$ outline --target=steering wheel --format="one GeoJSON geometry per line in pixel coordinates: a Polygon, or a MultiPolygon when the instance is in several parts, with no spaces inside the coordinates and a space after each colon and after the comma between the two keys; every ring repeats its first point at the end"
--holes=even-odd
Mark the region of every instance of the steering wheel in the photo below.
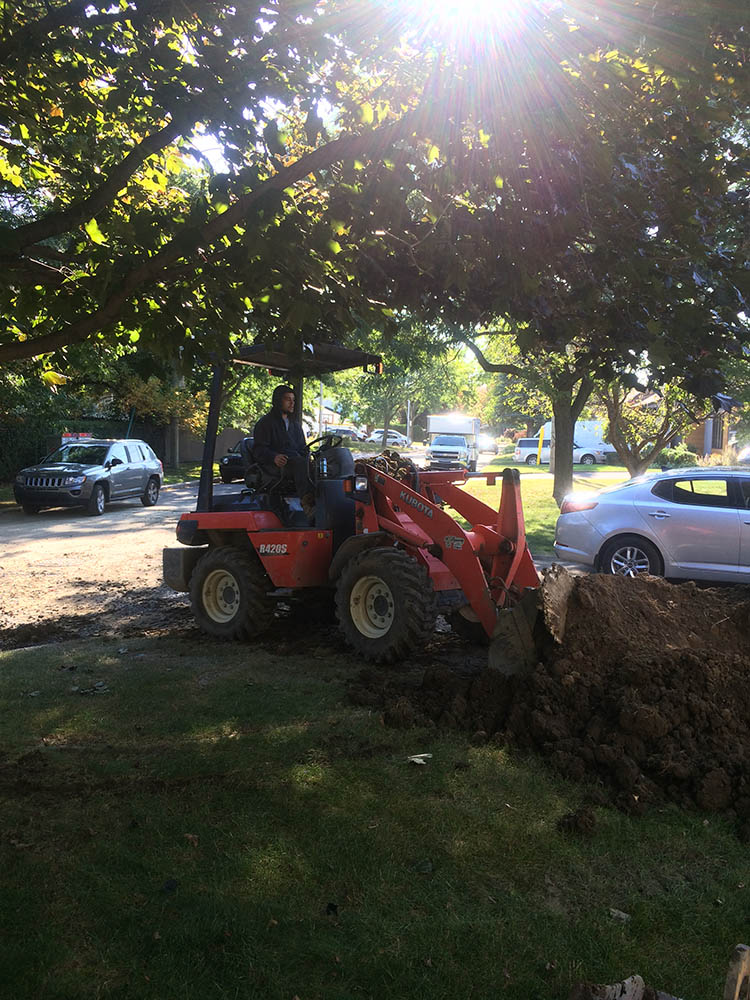
{"type": "Polygon", "coordinates": [[[312,452],[313,446],[318,445],[314,453],[314,455],[329,448],[341,447],[343,440],[343,436],[332,434],[325,434],[308,443],[308,449],[312,452]]]}

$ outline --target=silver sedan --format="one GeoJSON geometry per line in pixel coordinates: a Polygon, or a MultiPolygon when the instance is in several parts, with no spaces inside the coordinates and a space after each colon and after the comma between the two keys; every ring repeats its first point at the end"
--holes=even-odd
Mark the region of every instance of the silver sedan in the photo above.
{"type": "Polygon", "coordinates": [[[556,524],[555,553],[562,559],[586,565],[601,572],[632,577],[641,574],[661,575],[670,578],[750,583],[750,469],[724,467],[700,467],[653,472],[599,492],[577,492],[566,495],[556,524]]]}

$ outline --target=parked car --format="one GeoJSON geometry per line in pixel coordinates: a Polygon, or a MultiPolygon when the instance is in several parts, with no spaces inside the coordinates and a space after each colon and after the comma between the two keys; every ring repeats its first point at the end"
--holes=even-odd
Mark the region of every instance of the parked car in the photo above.
{"type": "Polygon", "coordinates": [[[739,451],[737,459],[738,463],[743,464],[750,464],[750,446],[748,446],[743,448],[739,451]]]}
{"type": "MultiPolygon", "coordinates": [[[[386,440],[386,445],[397,447],[404,447],[408,446],[407,438],[399,432],[394,430],[388,430],[386,440]]],[[[383,439],[383,429],[377,429],[366,439],[370,443],[375,443],[380,444],[383,439]]]]}
{"type": "Polygon", "coordinates": [[[653,472],[599,492],[589,491],[574,492],[565,497],[557,522],[554,547],[557,555],[563,559],[585,564],[601,572],[632,577],[645,573],[673,578],[750,583],[750,470],[736,467],[699,467],[653,472]]]}
{"type": "Polygon", "coordinates": [[[219,472],[222,482],[226,484],[239,480],[244,480],[245,476],[245,463],[242,456],[241,448],[243,441],[250,442],[245,446],[249,449],[252,449],[253,437],[240,439],[235,445],[228,449],[226,454],[219,460],[219,472]]]}
{"type": "Polygon", "coordinates": [[[496,439],[491,435],[482,433],[478,436],[478,451],[481,453],[498,454],[498,447],[496,439]]]}
{"type": "MultiPolygon", "coordinates": [[[[516,443],[514,454],[514,461],[536,466],[539,447],[539,438],[521,438],[516,443]]],[[[605,464],[607,460],[604,451],[591,447],[580,447],[574,443],[573,456],[573,463],[586,465],[605,464]]],[[[541,464],[548,464],[550,460],[550,445],[542,445],[541,464]]]]}
{"type": "Polygon", "coordinates": [[[323,433],[326,434],[332,434],[340,436],[346,439],[357,441],[362,441],[366,439],[366,435],[354,428],[349,427],[331,426],[325,426],[323,433]]]}
{"type": "Polygon", "coordinates": [[[139,497],[143,506],[152,506],[157,502],[163,477],[163,466],[149,445],[142,441],[133,439],[117,440],[86,439],[62,445],[35,466],[20,470],[13,485],[15,498],[26,514],[34,514],[45,508],[83,506],[92,515],[101,515],[108,501],[139,497]]]}

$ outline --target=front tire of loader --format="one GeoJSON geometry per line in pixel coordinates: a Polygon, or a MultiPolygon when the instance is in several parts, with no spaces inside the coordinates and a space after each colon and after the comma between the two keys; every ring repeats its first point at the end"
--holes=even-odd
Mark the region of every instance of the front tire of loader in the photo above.
{"type": "Polygon", "coordinates": [[[202,631],[217,638],[231,640],[245,640],[257,637],[269,628],[273,619],[274,603],[267,595],[271,585],[262,567],[252,555],[228,545],[208,550],[197,563],[190,581],[191,604],[196,621],[202,631]]]}
{"type": "Polygon", "coordinates": [[[336,593],[336,606],[339,625],[348,644],[370,662],[390,663],[407,655],[413,650],[424,645],[432,635],[437,611],[435,595],[427,569],[403,551],[395,548],[379,548],[364,551],[350,561],[339,578],[336,593]]]}

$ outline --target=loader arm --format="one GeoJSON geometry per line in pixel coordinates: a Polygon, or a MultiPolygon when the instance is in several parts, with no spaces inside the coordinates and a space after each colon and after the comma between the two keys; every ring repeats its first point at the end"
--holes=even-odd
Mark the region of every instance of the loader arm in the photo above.
{"type": "MultiPolygon", "coordinates": [[[[527,547],[520,495],[520,481],[517,470],[504,470],[500,508],[496,511],[455,485],[466,481],[468,474],[462,471],[426,472],[419,475],[419,491],[377,469],[369,468],[368,475],[374,511],[370,510],[369,519],[376,517],[378,528],[419,553],[425,562],[431,557],[442,562],[452,574],[489,637],[493,636],[500,608],[516,602],[526,587],[538,587],[539,579],[527,547]],[[466,530],[434,501],[435,492],[469,523],[470,529],[466,530]]],[[[487,482],[494,482],[495,474],[489,473],[487,482]]]]}

